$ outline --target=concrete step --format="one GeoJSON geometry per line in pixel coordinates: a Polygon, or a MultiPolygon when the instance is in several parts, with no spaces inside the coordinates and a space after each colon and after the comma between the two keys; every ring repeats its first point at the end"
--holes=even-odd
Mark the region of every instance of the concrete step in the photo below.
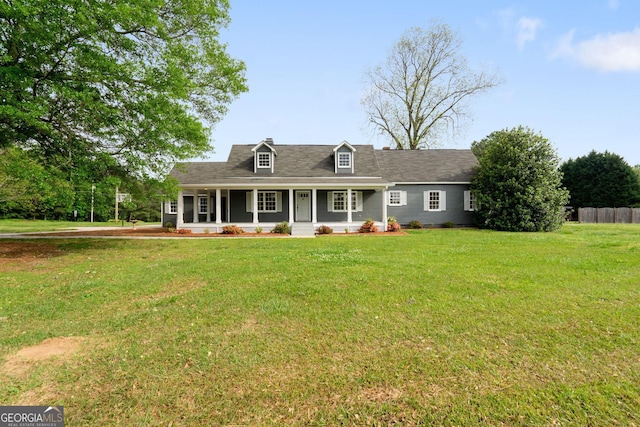
{"type": "Polygon", "coordinates": [[[302,236],[311,237],[315,236],[315,228],[312,222],[297,222],[291,225],[291,236],[302,236]]]}

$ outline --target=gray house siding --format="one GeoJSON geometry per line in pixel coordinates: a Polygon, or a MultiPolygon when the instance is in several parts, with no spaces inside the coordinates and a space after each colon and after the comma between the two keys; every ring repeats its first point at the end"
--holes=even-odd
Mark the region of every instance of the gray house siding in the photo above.
{"type": "MultiPolygon", "coordinates": [[[[230,207],[231,215],[230,222],[253,222],[253,212],[247,212],[247,193],[251,193],[251,190],[234,190],[230,192],[230,207]]],[[[281,211],[272,213],[258,213],[258,220],[261,222],[279,222],[288,221],[288,207],[289,198],[288,191],[277,190],[281,193],[281,211]]],[[[269,190],[259,190],[262,191],[271,191],[269,190]]]]}
{"type": "MultiPolygon", "coordinates": [[[[362,191],[363,207],[363,211],[352,211],[352,222],[364,221],[369,218],[378,221],[382,220],[382,203],[383,191],[366,190],[362,191]]],[[[317,217],[318,223],[329,222],[342,222],[347,221],[348,212],[330,212],[328,204],[328,193],[334,191],[347,191],[342,189],[337,189],[329,191],[321,190],[317,191],[317,217]]]]}
{"type": "Polygon", "coordinates": [[[404,206],[387,206],[387,214],[396,218],[399,223],[403,226],[407,226],[412,220],[419,220],[425,225],[441,225],[447,222],[452,222],[457,225],[473,225],[473,212],[464,210],[464,192],[469,190],[469,185],[457,184],[435,184],[425,185],[418,184],[414,185],[401,185],[390,187],[389,191],[399,190],[407,192],[407,204],[404,206]],[[424,207],[425,203],[424,197],[424,192],[434,190],[445,191],[446,197],[446,210],[437,212],[429,211],[425,211],[424,207]]]}
{"type": "Polygon", "coordinates": [[[162,221],[162,226],[166,226],[168,224],[166,223],[171,223],[173,227],[175,227],[177,223],[177,214],[170,214],[164,211],[162,221]]]}

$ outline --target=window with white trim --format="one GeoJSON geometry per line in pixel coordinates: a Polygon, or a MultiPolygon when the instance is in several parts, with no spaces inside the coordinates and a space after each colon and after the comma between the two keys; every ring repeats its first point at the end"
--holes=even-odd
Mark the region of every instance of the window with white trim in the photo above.
{"type": "Polygon", "coordinates": [[[258,152],[257,155],[257,167],[260,168],[271,168],[271,153],[267,152],[258,152]]]}
{"type": "MultiPolygon", "coordinates": [[[[329,212],[347,212],[348,208],[347,207],[348,191],[334,191],[327,193],[328,198],[327,203],[329,212]]],[[[351,208],[352,212],[358,212],[363,210],[363,193],[360,191],[351,191],[351,208]]]]}
{"type": "Polygon", "coordinates": [[[352,153],[348,152],[338,152],[338,167],[341,168],[351,168],[351,165],[352,153]]]}
{"type": "Polygon", "coordinates": [[[171,200],[168,204],[168,214],[177,214],[178,201],[176,200],[171,200]]]}
{"type": "Polygon", "coordinates": [[[470,191],[464,191],[464,210],[467,211],[474,211],[477,209],[477,205],[476,198],[474,192],[470,191]]]}
{"type": "MultiPolygon", "coordinates": [[[[258,213],[267,213],[282,212],[282,193],[278,191],[258,191],[257,198],[258,213]]],[[[253,200],[253,192],[249,191],[246,194],[246,212],[252,212],[253,200]]]]}
{"type": "Polygon", "coordinates": [[[198,207],[199,205],[198,212],[200,214],[207,214],[208,210],[208,196],[198,196],[198,207]]]}
{"type": "Polygon", "coordinates": [[[446,211],[446,191],[437,190],[424,191],[424,211],[446,211]]]}
{"type": "Polygon", "coordinates": [[[405,206],[407,203],[407,192],[399,190],[390,190],[388,193],[388,206],[405,206]]]}

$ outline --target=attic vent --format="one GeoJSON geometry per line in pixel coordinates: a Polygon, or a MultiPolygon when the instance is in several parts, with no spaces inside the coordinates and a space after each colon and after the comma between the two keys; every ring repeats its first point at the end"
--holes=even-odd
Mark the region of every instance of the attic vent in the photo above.
{"type": "Polygon", "coordinates": [[[385,146],[381,149],[386,150],[390,150],[391,149],[390,146],[385,146]]]}
{"type": "Polygon", "coordinates": [[[273,138],[265,138],[265,142],[270,145],[273,145],[274,143],[273,138]]]}

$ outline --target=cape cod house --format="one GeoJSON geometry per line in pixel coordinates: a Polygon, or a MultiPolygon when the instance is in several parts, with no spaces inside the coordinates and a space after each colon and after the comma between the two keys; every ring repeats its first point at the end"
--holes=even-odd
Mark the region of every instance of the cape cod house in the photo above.
{"type": "Polygon", "coordinates": [[[419,219],[423,224],[436,226],[449,222],[459,225],[473,225],[474,200],[469,190],[470,180],[477,160],[470,150],[435,149],[431,150],[404,150],[374,149],[372,145],[352,145],[345,141],[336,145],[275,145],[272,139],[268,138],[255,145],[233,145],[227,162],[193,162],[177,164],[170,173],[180,182],[178,200],[166,202],[163,207],[163,224],[170,222],[177,227],[201,232],[208,228],[210,232],[221,232],[224,225],[235,224],[250,232],[260,227],[267,233],[278,223],[285,221],[291,224],[293,234],[312,234],[319,225],[327,225],[337,232],[356,231],[366,219],[373,219],[380,229],[386,229],[388,217],[393,215],[402,226],[419,219]]]}

